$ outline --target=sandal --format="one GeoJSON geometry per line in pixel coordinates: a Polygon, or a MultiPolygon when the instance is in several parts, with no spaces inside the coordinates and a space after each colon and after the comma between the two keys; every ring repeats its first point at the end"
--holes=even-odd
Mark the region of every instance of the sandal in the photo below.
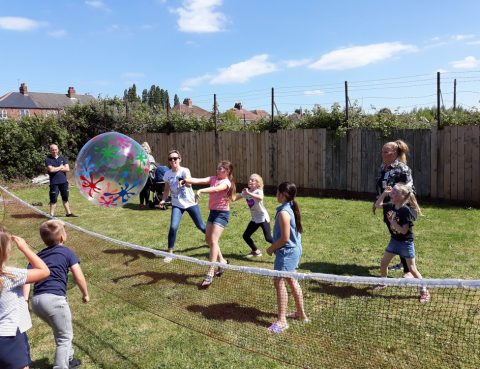
{"type": "Polygon", "coordinates": [[[201,287],[204,288],[208,288],[213,282],[214,276],[206,274],[201,284],[201,287]]]}
{"type": "Polygon", "coordinates": [[[274,322],[268,329],[269,333],[280,334],[282,333],[289,328],[288,324],[283,325],[283,326],[278,323],[279,322],[274,322]]]}
{"type": "MultiPolygon", "coordinates": [[[[225,271],[225,269],[221,267],[218,267],[214,274],[216,278],[217,277],[221,277],[225,271]]],[[[229,261],[228,260],[224,260],[227,262],[221,264],[229,264],[229,261]]]]}
{"type": "Polygon", "coordinates": [[[427,291],[429,290],[422,290],[420,294],[420,295],[419,299],[420,303],[425,303],[429,302],[431,297],[429,292],[427,291]]]}
{"type": "Polygon", "coordinates": [[[309,318],[305,316],[305,318],[300,318],[296,311],[291,313],[290,313],[286,315],[286,318],[291,319],[297,320],[301,321],[305,323],[310,323],[310,319],[309,318]]]}

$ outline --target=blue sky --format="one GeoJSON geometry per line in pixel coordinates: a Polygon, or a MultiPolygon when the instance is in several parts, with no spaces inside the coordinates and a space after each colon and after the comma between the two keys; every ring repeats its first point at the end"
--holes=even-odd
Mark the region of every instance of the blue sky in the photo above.
{"type": "Polygon", "coordinates": [[[414,107],[431,106],[436,103],[436,72],[441,71],[443,103],[449,107],[453,102],[453,80],[457,79],[457,104],[470,108],[480,106],[480,0],[405,0],[401,1],[377,0],[234,0],[32,0],[14,1],[0,0],[0,37],[2,48],[0,63],[0,95],[17,90],[20,83],[27,83],[29,91],[66,93],[68,86],[74,86],[77,92],[106,97],[123,96],[123,90],[135,83],[139,93],[154,84],[168,90],[172,100],[175,93],[181,98],[190,97],[194,104],[211,110],[216,92],[220,111],[228,110],[239,100],[245,108],[270,110],[271,88],[275,88],[277,108],[282,112],[290,112],[299,107],[311,109],[316,103],[329,108],[334,101],[344,103],[344,81],[348,81],[350,103],[356,102],[368,111],[385,106],[407,111],[414,107]]]}

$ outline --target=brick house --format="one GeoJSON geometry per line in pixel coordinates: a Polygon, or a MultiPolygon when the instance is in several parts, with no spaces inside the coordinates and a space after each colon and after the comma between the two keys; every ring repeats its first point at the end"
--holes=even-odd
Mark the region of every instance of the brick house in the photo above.
{"type": "Polygon", "coordinates": [[[28,116],[44,116],[57,115],[64,112],[65,108],[77,104],[86,104],[95,98],[90,95],[77,95],[74,87],[69,87],[66,94],[35,92],[29,92],[26,84],[22,83],[19,88],[19,92],[10,92],[0,97],[0,120],[5,119],[19,119],[28,116]]]}
{"type": "Polygon", "coordinates": [[[192,104],[192,100],[189,98],[185,98],[182,104],[175,105],[172,109],[173,111],[178,112],[185,115],[192,115],[198,118],[204,118],[209,119],[212,115],[212,113],[204,109],[199,107],[192,104]]]}
{"type": "Polygon", "coordinates": [[[234,104],[234,108],[231,109],[237,118],[245,123],[251,123],[263,117],[270,117],[270,116],[266,111],[262,110],[257,110],[249,111],[243,108],[242,103],[238,102],[234,104]]]}

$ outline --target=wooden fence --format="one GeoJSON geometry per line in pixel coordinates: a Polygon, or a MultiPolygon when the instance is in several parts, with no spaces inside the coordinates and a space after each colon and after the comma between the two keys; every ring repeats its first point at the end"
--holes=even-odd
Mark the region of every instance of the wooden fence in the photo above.
{"type": "Polygon", "coordinates": [[[441,130],[395,130],[389,138],[385,138],[377,131],[356,129],[349,131],[345,137],[337,138],[334,132],[323,129],[288,130],[274,133],[232,132],[201,132],[162,134],[158,133],[135,134],[131,136],[139,142],[147,141],[152,148],[154,157],[158,162],[166,163],[168,151],[174,148],[181,152],[183,159],[182,164],[190,169],[194,177],[205,177],[214,174],[217,162],[224,158],[232,161],[237,182],[246,184],[251,173],[257,173],[263,176],[266,186],[275,186],[286,179],[311,193],[367,194],[375,192],[375,177],[381,161],[380,149],[386,141],[399,138],[404,140],[409,146],[408,164],[412,170],[415,186],[419,197],[476,205],[480,205],[480,126],[465,126],[463,127],[447,127],[441,130]]]}

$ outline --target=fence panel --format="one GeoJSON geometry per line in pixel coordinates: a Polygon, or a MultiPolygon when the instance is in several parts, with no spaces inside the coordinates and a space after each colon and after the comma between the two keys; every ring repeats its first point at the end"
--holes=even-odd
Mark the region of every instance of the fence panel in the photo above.
{"type": "MultiPolygon", "coordinates": [[[[218,160],[223,159],[231,160],[236,168],[234,174],[238,183],[247,183],[250,174],[256,172],[262,176],[266,185],[275,186],[280,182],[287,180],[295,182],[300,188],[358,192],[374,192],[375,175],[381,162],[380,148],[386,140],[379,131],[354,129],[350,131],[343,137],[337,137],[335,132],[323,129],[289,130],[280,130],[275,133],[265,132],[260,133],[250,132],[198,132],[163,134],[157,133],[139,133],[131,136],[139,142],[149,141],[155,160],[165,165],[168,151],[176,147],[182,154],[184,165],[190,168],[195,177],[204,177],[213,174],[218,160]]],[[[480,204],[480,126],[475,126],[458,127],[446,127],[441,130],[394,130],[391,135],[392,139],[402,139],[410,146],[409,162],[418,196],[436,199],[453,200],[480,204]]]]}

